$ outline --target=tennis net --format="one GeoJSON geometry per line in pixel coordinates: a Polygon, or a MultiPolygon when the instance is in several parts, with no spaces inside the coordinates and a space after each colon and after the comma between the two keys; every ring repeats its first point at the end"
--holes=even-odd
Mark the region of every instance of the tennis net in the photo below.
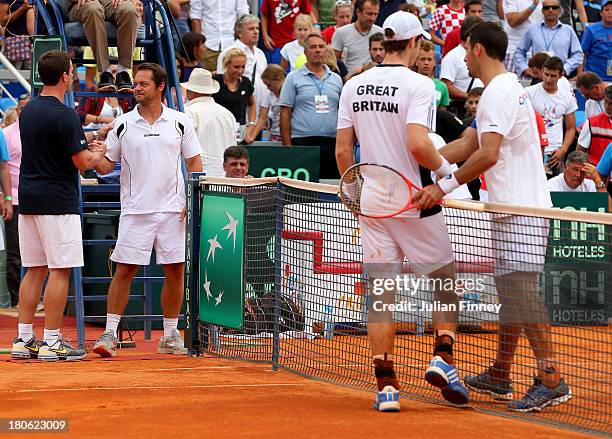
{"type": "MultiPolygon", "coordinates": [[[[364,263],[358,221],[338,200],[335,186],[280,179],[203,179],[191,182],[188,220],[187,315],[189,321],[186,340],[192,354],[206,352],[231,358],[270,362],[273,366],[334,383],[367,390],[376,389],[366,323],[373,313],[372,279],[364,263]],[[210,258],[211,245],[202,230],[212,216],[204,199],[207,193],[244,199],[243,256],[242,285],[244,290],[243,325],[239,330],[210,324],[200,305],[209,301],[202,284],[212,276],[209,266],[203,274],[202,260],[210,258]]],[[[509,371],[514,401],[521,399],[533,384],[538,368],[536,357],[550,361],[571,390],[572,398],[563,404],[532,413],[508,412],[505,402],[496,401],[484,393],[470,391],[470,406],[477,410],[599,434],[612,434],[612,333],[609,323],[612,319],[612,215],[561,209],[524,208],[486,203],[468,203],[464,209],[442,208],[455,255],[455,292],[458,315],[458,332],[453,351],[460,377],[477,376],[494,364],[509,371]],[[538,274],[515,278],[514,272],[530,272],[538,274]],[[505,341],[498,357],[498,339],[502,335],[505,341]]],[[[418,271],[406,261],[395,275],[404,281],[395,294],[393,318],[396,329],[395,366],[404,397],[444,404],[439,391],[425,382],[424,373],[433,353],[432,313],[451,301],[440,301],[434,285],[420,281],[418,271]]]]}

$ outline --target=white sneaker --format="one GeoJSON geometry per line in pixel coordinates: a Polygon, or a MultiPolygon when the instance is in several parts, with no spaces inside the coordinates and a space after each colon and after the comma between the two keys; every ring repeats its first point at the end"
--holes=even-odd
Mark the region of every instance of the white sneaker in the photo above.
{"type": "Polygon", "coordinates": [[[162,336],[159,342],[158,347],[158,353],[163,354],[169,354],[186,355],[188,352],[184,345],[184,341],[180,333],[176,328],[171,336],[162,336]]]}
{"type": "Polygon", "coordinates": [[[44,361],[56,361],[60,360],[65,361],[75,361],[83,359],[87,354],[86,350],[74,348],[69,341],[59,338],[53,345],[49,345],[45,342],[42,343],[38,352],[38,359],[44,361]]]}

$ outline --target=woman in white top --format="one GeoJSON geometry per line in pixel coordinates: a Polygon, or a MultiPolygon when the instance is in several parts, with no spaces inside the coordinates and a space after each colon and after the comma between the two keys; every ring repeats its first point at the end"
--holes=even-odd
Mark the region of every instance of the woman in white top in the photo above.
{"type": "Polygon", "coordinates": [[[278,65],[271,64],[266,67],[261,76],[261,79],[268,89],[268,93],[265,95],[260,107],[259,117],[255,129],[255,138],[267,126],[269,125],[270,141],[281,141],[280,128],[280,109],[279,102],[280,94],[285,78],[285,70],[278,65]]]}
{"type": "Polygon", "coordinates": [[[301,56],[303,59],[304,51],[304,40],[313,30],[313,25],[311,17],[305,14],[301,14],[296,17],[294,24],[294,34],[296,39],[284,45],[281,50],[281,61],[280,65],[286,72],[289,65],[292,71],[300,67],[301,66],[295,64],[301,56]]]}

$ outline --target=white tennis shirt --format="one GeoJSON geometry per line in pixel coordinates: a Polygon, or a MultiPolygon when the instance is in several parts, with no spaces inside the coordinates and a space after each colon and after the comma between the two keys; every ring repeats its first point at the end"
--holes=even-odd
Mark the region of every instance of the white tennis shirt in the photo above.
{"type": "Polygon", "coordinates": [[[201,155],[201,147],[192,123],[185,114],[168,108],[164,105],[161,115],[152,125],[139,115],[138,105],[135,109],[117,118],[106,139],[107,149],[106,157],[113,162],[121,161],[120,183],[121,187],[121,214],[140,214],[164,212],[181,212],[186,203],[185,189],[181,157],[188,158],[201,155]]]}
{"type": "MultiPolygon", "coordinates": [[[[432,183],[430,171],[420,166],[411,153],[408,146],[410,141],[407,137],[407,124],[423,125],[433,131],[435,127],[436,96],[434,82],[430,79],[413,71],[402,65],[386,65],[382,64],[350,79],[345,85],[341,94],[338,115],[338,129],[353,127],[360,145],[361,162],[386,165],[396,170],[419,187],[432,183]]],[[[419,217],[421,213],[417,209],[406,212],[403,216],[412,217],[419,217]]]]}
{"type": "Polygon", "coordinates": [[[534,111],[527,91],[523,88],[514,74],[506,73],[495,77],[485,88],[479,103],[476,118],[479,143],[482,147],[482,134],[489,132],[501,134],[503,138],[500,148],[497,163],[485,173],[490,202],[537,207],[552,207],[551,199],[547,188],[539,137],[534,111]]]}

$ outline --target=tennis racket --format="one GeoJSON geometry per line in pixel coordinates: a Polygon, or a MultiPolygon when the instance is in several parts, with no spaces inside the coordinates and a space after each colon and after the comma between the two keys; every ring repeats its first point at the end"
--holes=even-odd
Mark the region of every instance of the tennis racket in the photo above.
{"type": "MultiPolygon", "coordinates": [[[[343,204],[355,214],[371,218],[390,218],[417,207],[412,201],[415,194],[421,189],[403,175],[394,169],[386,165],[367,163],[359,163],[346,170],[341,179],[340,184],[339,196],[343,204]]],[[[453,207],[463,206],[464,201],[456,200],[441,200],[438,204],[453,207]]]]}

